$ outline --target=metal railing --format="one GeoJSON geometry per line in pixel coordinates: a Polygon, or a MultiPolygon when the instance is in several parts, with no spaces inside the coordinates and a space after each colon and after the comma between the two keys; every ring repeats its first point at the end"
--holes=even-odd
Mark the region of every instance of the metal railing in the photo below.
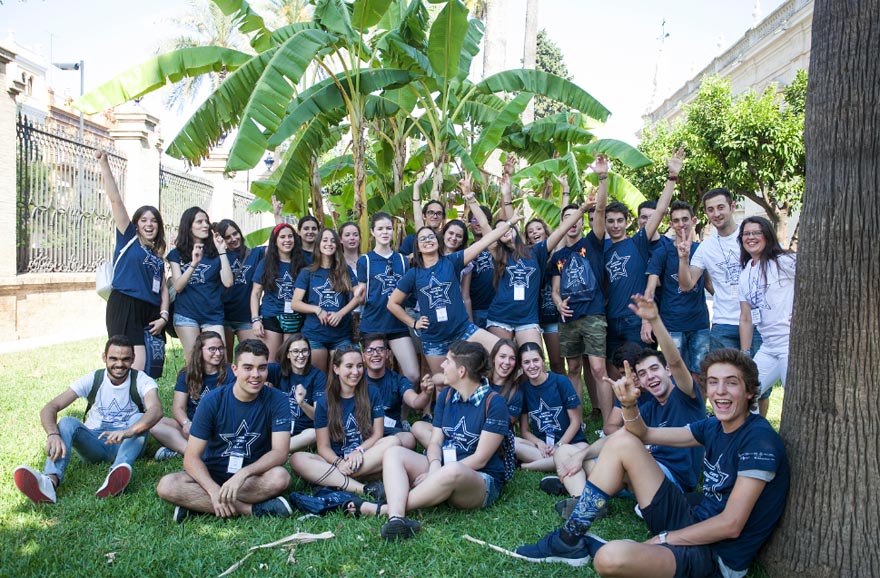
{"type": "Polygon", "coordinates": [[[160,182],[159,209],[164,221],[166,236],[166,244],[169,248],[173,247],[177,234],[180,219],[185,210],[194,206],[199,206],[208,212],[213,192],[213,185],[208,181],[190,174],[180,172],[160,165],[159,172],[160,182]]]}
{"type": "Polygon", "coordinates": [[[246,209],[255,198],[252,194],[242,191],[233,191],[233,219],[241,229],[243,234],[247,235],[261,228],[262,224],[262,219],[260,214],[250,212],[246,209]]]}
{"type": "MultiPolygon", "coordinates": [[[[93,272],[100,263],[111,258],[115,241],[113,220],[109,204],[105,199],[103,176],[94,153],[95,147],[71,139],[61,133],[19,114],[16,127],[17,141],[16,171],[17,267],[17,273],[93,272]]],[[[110,142],[100,144],[108,151],[111,166],[121,193],[125,190],[126,159],[112,151],[110,142]]]]}

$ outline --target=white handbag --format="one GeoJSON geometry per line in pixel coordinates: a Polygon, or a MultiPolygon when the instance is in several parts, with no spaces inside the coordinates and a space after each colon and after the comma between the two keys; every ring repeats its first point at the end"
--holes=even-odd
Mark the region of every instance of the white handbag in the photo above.
{"type": "Polygon", "coordinates": [[[114,262],[105,262],[98,266],[96,270],[96,291],[101,298],[107,301],[113,289],[112,284],[116,266],[124,253],[137,239],[137,235],[135,235],[122,249],[114,262]]]}

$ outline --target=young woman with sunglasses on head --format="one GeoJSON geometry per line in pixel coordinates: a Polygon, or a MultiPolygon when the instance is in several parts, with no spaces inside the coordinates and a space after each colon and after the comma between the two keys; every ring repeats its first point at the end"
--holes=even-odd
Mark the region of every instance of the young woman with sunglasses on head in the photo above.
{"type": "Polygon", "coordinates": [[[217,231],[226,243],[227,253],[234,278],[233,285],[223,293],[224,321],[226,332],[226,342],[230,344],[227,354],[227,360],[232,361],[232,346],[237,336],[239,342],[257,337],[253,329],[250,302],[254,278],[257,266],[264,258],[267,246],[247,247],[241,228],[232,220],[223,218],[216,226],[217,231]]]}

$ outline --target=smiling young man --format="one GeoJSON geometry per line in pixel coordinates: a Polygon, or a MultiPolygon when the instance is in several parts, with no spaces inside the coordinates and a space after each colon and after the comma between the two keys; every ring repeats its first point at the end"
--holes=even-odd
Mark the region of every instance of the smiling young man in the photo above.
{"type": "Polygon", "coordinates": [[[87,462],[112,462],[112,467],[103,484],[96,493],[97,497],[104,498],[117,495],[125,489],[131,478],[133,461],[143,453],[149,429],[162,418],[162,410],[155,381],[144,373],[131,369],[134,358],[134,348],[128,337],[117,335],[107,340],[102,358],[106,367],[86,375],[71,384],[68,389],[46,404],[40,413],[40,420],[47,434],[45,449],[47,456],[42,474],[27,466],[19,466],[14,472],[14,481],[19,490],[36,503],[56,503],[56,490],[63,478],[73,449],[87,462]],[[58,413],[69,406],[80,397],[88,399],[84,423],[70,416],[57,420],[58,413]]]}
{"type": "Polygon", "coordinates": [[[593,556],[595,570],[602,576],[720,576],[740,578],[745,575],[763,543],[769,538],[783,511],[791,477],[783,441],[764,418],[749,411],[755,404],[759,384],[756,364],[737,349],[722,349],[710,353],[703,359],[702,372],[706,377],[708,396],[716,415],[682,427],[650,428],[643,422],[637,402],[637,390],[630,373],[612,384],[623,409],[626,430],[608,440],[575,509],[562,529],[550,533],[536,544],[519,548],[517,552],[533,561],[560,562],[575,566],[586,565],[593,556]],[[633,489],[646,524],[654,537],[643,543],[627,540],[607,542],[588,532],[609,498],[620,490],[625,476],[633,489]],[[693,507],[684,493],[668,480],[651,456],[644,449],[644,444],[684,447],[705,446],[703,498],[693,507]]]}
{"type": "Polygon", "coordinates": [[[184,460],[184,471],[166,475],[160,481],[156,491],[160,498],[175,505],[173,519],[180,523],[193,512],[208,513],[222,518],[243,515],[288,517],[293,511],[285,498],[278,496],[288,489],[290,476],[285,468],[290,442],[290,413],[287,395],[267,385],[269,349],[259,340],[245,340],[236,347],[233,369],[236,377],[235,383],[212,390],[200,402],[192,423],[184,460]]]}

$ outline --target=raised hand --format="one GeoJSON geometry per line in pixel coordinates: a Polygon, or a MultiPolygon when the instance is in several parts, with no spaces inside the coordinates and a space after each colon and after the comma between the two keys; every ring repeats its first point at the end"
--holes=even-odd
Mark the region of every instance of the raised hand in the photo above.
{"type": "Polygon", "coordinates": [[[671,157],[666,161],[670,176],[677,176],[681,170],[685,157],[685,152],[682,146],[679,149],[675,151],[671,157]]]}
{"type": "Polygon", "coordinates": [[[631,297],[633,304],[628,305],[629,309],[637,315],[644,321],[650,322],[658,319],[659,315],[657,306],[653,299],[647,299],[641,294],[636,294],[631,297]]]}
{"type": "Polygon", "coordinates": [[[676,240],[675,245],[679,258],[690,258],[690,254],[692,243],[689,233],[683,229],[676,231],[676,240]]]}
{"type": "Polygon", "coordinates": [[[464,177],[460,179],[458,183],[463,196],[466,197],[471,194],[472,188],[472,178],[469,172],[465,172],[464,177]]]}
{"type": "Polygon", "coordinates": [[[227,251],[227,247],[225,239],[216,231],[213,234],[214,243],[218,253],[224,253],[227,251]]]}
{"type": "Polygon", "coordinates": [[[599,175],[607,174],[610,170],[610,164],[607,155],[594,151],[595,158],[593,163],[589,167],[593,172],[599,175]]]}
{"type": "Polygon", "coordinates": [[[554,175],[554,177],[561,185],[562,189],[565,193],[569,192],[569,186],[568,179],[566,173],[561,175],[554,175]]]}
{"type": "Polygon", "coordinates": [[[637,403],[640,391],[633,381],[632,370],[628,361],[624,361],[625,375],[616,381],[604,376],[603,380],[611,386],[615,395],[622,405],[628,406],[637,403]]]}
{"type": "Polygon", "coordinates": [[[295,389],[294,395],[296,401],[298,405],[301,405],[304,401],[308,392],[302,384],[298,384],[295,389]]]}
{"type": "Polygon", "coordinates": [[[191,263],[192,267],[196,267],[201,261],[203,256],[204,246],[202,243],[197,243],[193,246],[191,258],[192,256],[191,263]]]}

